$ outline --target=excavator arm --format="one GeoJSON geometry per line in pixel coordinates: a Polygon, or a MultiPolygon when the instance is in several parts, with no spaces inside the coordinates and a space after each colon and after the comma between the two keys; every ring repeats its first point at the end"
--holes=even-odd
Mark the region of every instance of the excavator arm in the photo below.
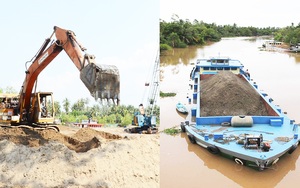
{"type": "Polygon", "coordinates": [[[111,100],[115,103],[119,104],[120,83],[119,72],[116,66],[110,65],[100,65],[96,64],[94,55],[82,54],[86,50],[77,40],[74,32],[54,26],[54,31],[50,37],[46,39],[44,43],[34,58],[30,61],[26,63],[26,76],[20,92],[19,108],[20,112],[20,122],[24,121],[32,123],[31,117],[33,117],[35,112],[32,111],[32,92],[39,75],[52,61],[61,51],[65,51],[80,73],[80,78],[95,99],[107,100],[111,100]],[[56,37],[56,40],[52,40],[54,33],[56,37]],[[27,64],[31,62],[31,64],[27,69],[27,64]]]}
{"type": "Polygon", "coordinates": [[[96,99],[111,99],[114,101],[116,100],[117,104],[119,103],[120,83],[119,72],[116,66],[110,65],[103,65],[97,64],[95,60],[95,56],[87,54],[82,55],[81,50],[83,53],[86,49],[80,44],[76,38],[75,33],[69,30],[65,30],[56,26],[54,27],[56,38],[61,42],[59,42],[64,50],[70,58],[80,72],[80,77],[82,81],[89,90],[92,96],[96,99]]]}

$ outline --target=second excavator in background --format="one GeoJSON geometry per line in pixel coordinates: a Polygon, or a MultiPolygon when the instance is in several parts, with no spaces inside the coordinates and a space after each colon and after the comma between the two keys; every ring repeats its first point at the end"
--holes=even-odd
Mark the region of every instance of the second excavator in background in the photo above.
{"type": "Polygon", "coordinates": [[[147,106],[145,109],[143,104],[141,103],[137,112],[134,113],[133,121],[132,122],[132,126],[129,127],[125,129],[126,132],[135,133],[142,133],[144,132],[148,134],[157,133],[157,114],[153,113],[156,106],[158,98],[159,88],[159,66],[160,64],[159,55],[157,55],[156,58],[152,72],[151,76],[152,76],[150,83],[145,83],[146,87],[150,86],[148,99],[147,100],[147,106]]]}

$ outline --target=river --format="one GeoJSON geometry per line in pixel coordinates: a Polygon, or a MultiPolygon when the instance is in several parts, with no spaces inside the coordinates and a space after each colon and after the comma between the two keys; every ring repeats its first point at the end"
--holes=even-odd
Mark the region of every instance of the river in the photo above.
{"type": "MultiPolygon", "coordinates": [[[[298,98],[300,95],[300,54],[293,54],[280,51],[264,51],[260,49],[265,39],[261,38],[237,37],[239,38],[224,38],[219,42],[200,47],[191,47],[184,49],[175,49],[167,53],[162,53],[160,60],[161,66],[161,77],[160,90],[163,92],[176,92],[176,97],[160,98],[160,129],[162,129],[178,126],[182,121],[189,120],[189,117],[183,116],[177,113],[175,106],[179,101],[190,107],[187,97],[191,95],[189,75],[192,68],[191,64],[196,62],[198,58],[207,58],[215,56],[226,56],[231,58],[240,60],[246,68],[248,68],[252,78],[258,85],[259,89],[264,90],[281,108],[292,119],[300,124],[300,116],[299,112],[300,102],[298,98]]],[[[205,186],[216,187],[262,187],[266,188],[281,187],[295,187],[299,181],[300,167],[300,148],[291,154],[284,155],[272,169],[267,169],[261,172],[248,167],[237,165],[235,162],[217,155],[213,155],[200,146],[191,144],[186,135],[181,133],[175,136],[171,136],[163,133],[160,136],[160,188],[205,187],[205,186]]]]}

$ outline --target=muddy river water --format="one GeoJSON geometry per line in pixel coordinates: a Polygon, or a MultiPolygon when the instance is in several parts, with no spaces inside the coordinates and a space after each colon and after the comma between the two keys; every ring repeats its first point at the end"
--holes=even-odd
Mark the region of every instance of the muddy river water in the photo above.
{"type": "MultiPolygon", "coordinates": [[[[300,124],[300,54],[292,54],[277,50],[265,51],[260,49],[265,39],[261,38],[224,38],[219,42],[201,47],[191,47],[184,49],[176,49],[167,54],[161,55],[161,79],[160,90],[163,92],[176,92],[176,97],[160,98],[161,113],[160,126],[161,130],[179,125],[181,121],[189,120],[190,117],[178,114],[175,108],[176,103],[180,101],[190,108],[187,96],[191,95],[189,75],[192,68],[191,63],[195,63],[198,58],[207,58],[220,55],[240,60],[249,71],[253,80],[258,84],[259,89],[265,91],[283,111],[287,113],[290,118],[300,124]]],[[[235,162],[217,155],[213,155],[200,146],[191,144],[185,134],[181,134],[174,136],[167,135],[163,133],[160,136],[160,177],[160,188],[203,187],[261,187],[265,188],[278,187],[298,187],[300,183],[299,175],[300,173],[300,148],[299,146],[294,153],[283,156],[271,169],[260,172],[247,167],[237,165],[235,162]]]]}

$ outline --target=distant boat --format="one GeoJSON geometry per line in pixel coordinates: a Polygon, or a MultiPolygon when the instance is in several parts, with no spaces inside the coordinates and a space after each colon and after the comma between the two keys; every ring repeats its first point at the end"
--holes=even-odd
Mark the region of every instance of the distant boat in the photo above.
{"type": "Polygon", "coordinates": [[[282,44],[283,46],[283,43],[278,41],[272,40],[269,40],[265,41],[263,45],[261,46],[265,48],[268,47],[277,47],[275,46],[279,47],[278,46],[280,47],[282,44]]]}
{"type": "Polygon", "coordinates": [[[182,103],[178,102],[176,105],[176,110],[181,113],[184,114],[188,114],[188,110],[187,109],[182,103]]]}
{"type": "Polygon", "coordinates": [[[296,44],[298,45],[291,45],[289,49],[285,51],[290,52],[296,52],[294,53],[300,52],[300,43],[296,44]]]}

